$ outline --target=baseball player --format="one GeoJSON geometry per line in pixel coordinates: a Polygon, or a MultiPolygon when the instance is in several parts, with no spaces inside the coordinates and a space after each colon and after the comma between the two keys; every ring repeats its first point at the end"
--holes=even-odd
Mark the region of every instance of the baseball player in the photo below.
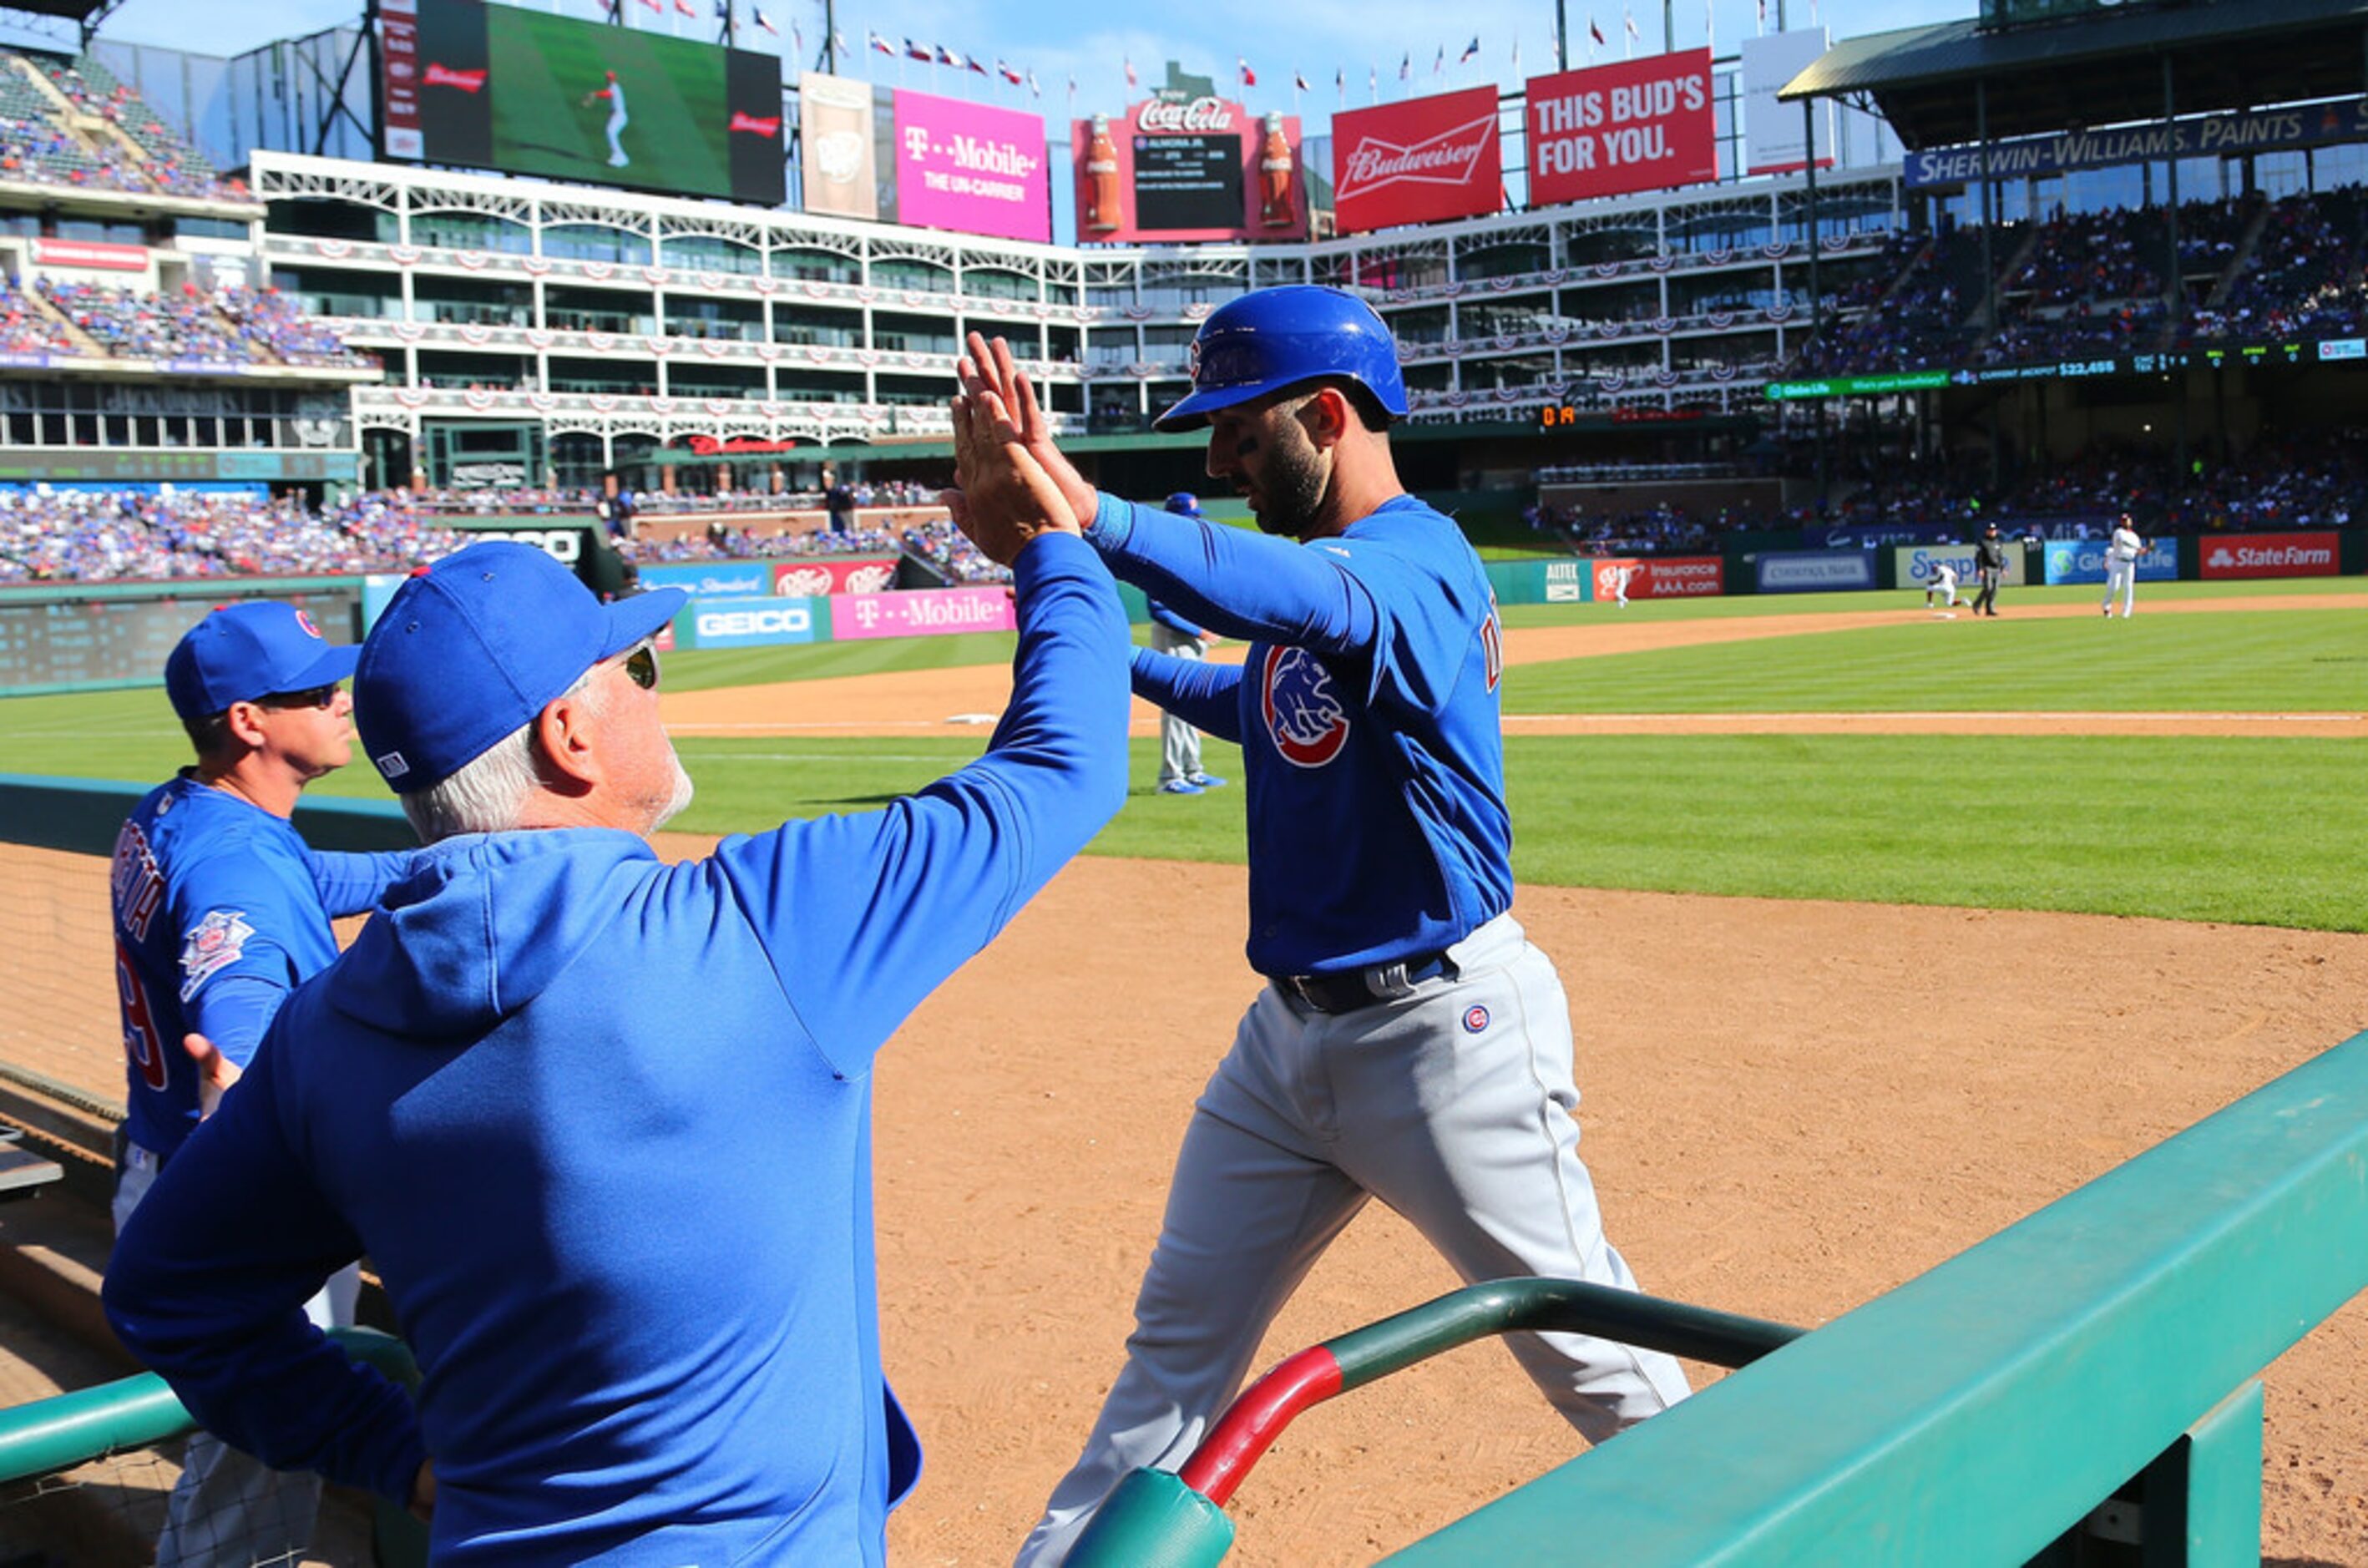
{"type": "MultiPolygon", "coordinates": [[[[1485,571],[1455,524],[1401,489],[1387,429],[1408,408],[1395,344],[1372,308],[1342,290],[1294,285],[1253,292],[1219,308],[1196,334],[1194,391],[1156,422],[1162,430],[1209,428],[1207,471],[1246,494],[1265,539],[1098,495],[1060,456],[1006,347],[972,337],[966,382],[996,388],[1115,573],[1249,649],[1240,667],[1134,654],[1135,692],[1243,746],[1248,832],[1250,963],[1267,978],[1187,1129],[1123,1367],[1082,1454],[1019,1554],[1024,1565],[1059,1562],[1105,1494],[1132,1467],[1178,1465],[1238,1386],[1269,1324],[1321,1252],[1374,1196],[1411,1221],[1466,1280],[1532,1274],[1634,1287],[1604,1232],[1578,1142],[1568,1004],[1554,967],[1514,921],[1500,728],[1501,630],[1485,571]]],[[[1584,1336],[1549,1334],[1508,1341],[1521,1364],[1571,1424],[1598,1441],[1684,1396],[1684,1375],[1670,1358],[1584,1336]]]]}
{"type": "Polygon", "coordinates": [[[1627,608],[1629,604],[1628,591],[1636,569],[1633,563],[1624,562],[1612,569],[1611,583],[1614,592],[1616,605],[1620,608],[1627,608]]]}
{"type": "Polygon", "coordinates": [[[2107,618],[2113,615],[2113,600],[2118,592],[2122,600],[2121,617],[2127,619],[2133,612],[2138,562],[2147,549],[2146,540],[2135,531],[2132,516],[2125,512],[2119,517],[2110,538],[2106,551],[2107,574],[2105,593],[2100,610],[2107,618]]]}
{"type": "MultiPolygon", "coordinates": [[[[329,645],[306,614],[281,603],[250,602],[216,608],[180,640],[165,664],[166,694],[195,745],[197,763],[144,797],[118,835],[111,869],[112,925],[129,1089],[113,1218],[120,1231],[200,1119],[200,1082],[184,1040],[199,1033],[229,1062],[244,1064],[291,988],[329,964],[338,952],[330,919],[370,910],[386,886],[409,869],[411,856],[327,853],[309,849],[289,821],[304,787],[349,760],[351,703],[339,684],[353,671],[358,649],[329,645]]],[[[190,1439],[156,1551],[160,1565],[238,1564],[301,1556],[310,1540],[320,1491],[316,1475],[277,1473],[201,1431],[190,1439]]],[[[352,1323],[359,1272],[344,1269],[305,1308],[323,1327],[352,1323]]]]}
{"type": "Polygon", "coordinates": [[[1975,616],[1997,617],[1996,599],[2006,565],[2006,557],[1998,526],[1993,523],[1987,526],[1976,547],[1975,562],[1978,590],[1972,606],[1975,616]]]}
{"type": "Polygon", "coordinates": [[[122,1235],[104,1299],[116,1331],[205,1422],[256,1452],[405,1500],[431,1518],[430,1559],[474,1565],[884,1563],[886,1513],[916,1479],[919,1447],[882,1373],[868,1172],[872,1057],[907,1012],[985,942],[1124,802],[1130,633],[1113,585],[1060,494],[1016,445],[981,441],[960,404],[958,523],[1014,575],[1019,633],[1012,699],[984,757],[888,808],[728,837],[709,858],[664,865],[645,837],[690,795],[659,717],[654,636],[684,601],[669,588],[604,605],[539,549],[495,540],[455,553],[402,585],[368,641],[355,678],[364,748],[430,846],[343,958],[289,1000],[235,1090],[189,1140],[122,1235]],[[295,1309],[327,1269],[367,1251],[424,1373],[419,1404],[321,1339],[295,1309]]]}
{"type": "MultiPolygon", "coordinates": [[[[1200,733],[1189,721],[1173,712],[1163,712],[1161,766],[1156,788],[1160,793],[1191,795],[1225,785],[1225,778],[1206,773],[1201,764],[1200,733]]],[[[1152,623],[1151,646],[1156,650],[1181,659],[1201,660],[1215,636],[1153,597],[1145,601],[1152,623]]],[[[1203,516],[1195,494],[1178,492],[1168,496],[1165,509],[1176,515],[1197,518],[1203,516]]]]}
{"type": "Polygon", "coordinates": [[[581,101],[582,107],[589,108],[597,101],[607,99],[611,107],[604,128],[610,152],[608,165],[616,169],[630,165],[630,159],[622,148],[620,137],[629,121],[625,93],[614,70],[605,71],[606,85],[586,94],[581,101]]]}
{"type": "Polygon", "coordinates": [[[1960,602],[1957,593],[1958,573],[1953,563],[1944,559],[1933,562],[1932,574],[1927,588],[1927,610],[1933,608],[1936,596],[1945,595],[1944,608],[1954,609],[1960,602]]]}

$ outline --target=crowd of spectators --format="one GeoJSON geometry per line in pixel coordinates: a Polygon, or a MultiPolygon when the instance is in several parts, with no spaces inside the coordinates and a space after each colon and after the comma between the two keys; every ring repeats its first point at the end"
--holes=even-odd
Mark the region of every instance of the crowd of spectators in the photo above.
{"type": "Polygon", "coordinates": [[[0,351],[72,357],[85,354],[85,337],[102,356],[225,364],[364,368],[377,361],[347,347],[325,325],[275,291],[231,288],[210,292],[186,282],[177,293],[155,293],[102,285],[36,278],[28,289],[12,278],[0,277],[0,351]]]}
{"type": "MultiPolygon", "coordinates": [[[[244,184],[223,179],[200,150],[172,130],[136,90],[118,79],[94,58],[86,55],[73,62],[51,61],[39,67],[78,114],[101,120],[118,134],[86,133],[63,127],[43,115],[45,135],[40,152],[24,165],[30,177],[54,183],[209,198],[247,199],[244,184]]],[[[0,69],[15,74],[23,57],[0,60],[0,69]]],[[[7,107],[22,111],[37,106],[13,95],[7,107]]]]}
{"type": "Polygon", "coordinates": [[[425,519],[394,497],[361,494],[316,510],[293,498],[275,499],[243,492],[117,492],[35,488],[0,490],[0,583],[171,579],[283,574],[330,574],[406,570],[438,558],[466,542],[466,537],[425,519]]]}
{"type": "Polygon", "coordinates": [[[2287,197],[2263,209],[2260,197],[2181,204],[2178,216],[2180,290],[2175,302],[2164,262],[2170,233],[2166,212],[2158,208],[2055,216],[2038,226],[2004,225],[1994,239],[1993,256],[2021,258],[1997,288],[1997,330],[1986,330],[1979,229],[1960,227],[1938,237],[1903,234],[1888,246],[1874,271],[1832,297],[1827,325],[1793,359],[1789,374],[1865,374],[2116,356],[2260,337],[2351,335],[2368,332],[2368,199],[2350,188],[2287,197]],[[2244,240],[2257,215],[2262,226],[2248,248],[2244,240]]]}
{"type": "Polygon", "coordinates": [[[953,525],[949,517],[928,520],[905,531],[901,540],[905,550],[928,562],[955,582],[968,584],[1012,582],[1011,571],[981,553],[953,525]]]}
{"type": "Polygon", "coordinates": [[[1678,505],[1661,504],[1647,508],[1613,511],[1591,509],[1582,504],[1551,505],[1542,499],[1525,507],[1522,515],[1531,529],[1577,554],[1591,556],[1651,554],[1681,555],[1718,551],[1722,536],[1733,531],[1781,526],[1782,518],[1747,509],[1724,508],[1704,515],[1678,505]]]}
{"type": "Polygon", "coordinates": [[[768,530],[734,526],[717,519],[701,533],[666,539],[645,536],[618,540],[619,551],[636,565],[803,556],[895,554],[899,548],[899,537],[892,528],[864,528],[840,532],[812,528],[793,530],[786,527],[768,530]]]}

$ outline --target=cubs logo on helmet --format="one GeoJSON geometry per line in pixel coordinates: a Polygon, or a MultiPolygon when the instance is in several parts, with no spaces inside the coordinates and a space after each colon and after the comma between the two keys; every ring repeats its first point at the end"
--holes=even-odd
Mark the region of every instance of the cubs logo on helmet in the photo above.
{"type": "Polygon", "coordinates": [[[1279,754],[1295,766],[1306,768],[1321,767],[1333,760],[1344,747],[1351,726],[1348,711],[1337,694],[1332,676],[1313,654],[1297,648],[1271,648],[1267,653],[1261,672],[1261,703],[1264,721],[1279,754]]]}

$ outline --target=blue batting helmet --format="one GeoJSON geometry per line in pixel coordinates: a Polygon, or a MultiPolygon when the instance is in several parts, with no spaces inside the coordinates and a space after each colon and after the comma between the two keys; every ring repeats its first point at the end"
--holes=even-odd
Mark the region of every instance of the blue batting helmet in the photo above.
{"type": "Polygon", "coordinates": [[[1165,503],[1165,510],[1170,513],[1190,517],[1198,517],[1204,515],[1195,494],[1179,492],[1169,494],[1165,503]]]}
{"type": "Polygon", "coordinates": [[[1294,285],[1257,290],[1222,305],[1200,328],[1190,347],[1194,391],[1153,422],[1160,431],[1187,431],[1206,425],[1212,413],[1301,383],[1325,380],[1347,381],[1363,387],[1393,418],[1406,415],[1407,403],[1395,345],[1389,330],[1371,306],[1352,294],[1326,287],[1294,285]]]}

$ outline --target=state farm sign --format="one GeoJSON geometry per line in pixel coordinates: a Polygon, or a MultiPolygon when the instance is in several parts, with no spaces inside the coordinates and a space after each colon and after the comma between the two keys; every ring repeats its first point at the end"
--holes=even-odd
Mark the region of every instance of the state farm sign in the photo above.
{"type": "Polygon", "coordinates": [[[1717,172],[1710,50],[1698,49],[1532,79],[1526,84],[1530,193],[1532,207],[1711,181],[1717,172]]]}
{"type": "Polygon", "coordinates": [[[2340,538],[2333,532],[2258,534],[2203,540],[2198,547],[2202,576],[2206,579],[2254,578],[2334,575],[2339,573],[2340,538]]]}
{"type": "Polygon", "coordinates": [[[1500,208],[1502,153],[1496,87],[1481,87],[1340,114],[1334,118],[1334,175],[1337,224],[1341,233],[1484,214],[1500,208]]]}

